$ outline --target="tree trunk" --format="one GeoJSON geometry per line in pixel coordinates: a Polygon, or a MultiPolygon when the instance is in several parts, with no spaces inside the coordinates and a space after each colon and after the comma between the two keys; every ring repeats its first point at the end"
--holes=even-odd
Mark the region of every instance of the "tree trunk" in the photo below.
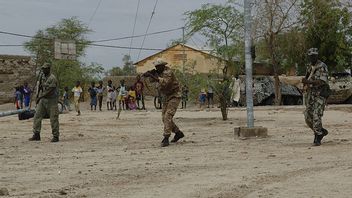
{"type": "Polygon", "coordinates": [[[219,103],[220,101],[220,106],[222,117],[223,120],[227,120],[228,118],[228,113],[227,104],[226,97],[222,96],[218,99],[220,100],[219,103]]]}
{"type": "Polygon", "coordinates": [[[223,82],[221,89],[222,89],[219,95],[220,108],[221,110],[222,118],[223,120],[227,120],[228,119],[227,98],[227,94],[226,90],[228,89],[226,82],[227,82],[227,74],[228,68],[230,64],[227,60],[226,63],[226,64],[223,69],[223,82]]]}
{"type": "Polygon", "coordinates": [[[271,62],[273,66],[274,74],[274,80],[275,98],[275,105],[277,105],[277,106],[281,104],[281,90],[280,86],[279,73],[278,64],[275,57],[274,45],[274,41],[275,37],[273,33],[271,33],[269,39],[267,40],[268,48],[269,46],[269,51],[271,59],[271,62]]]}
{"type": "Polygon", "coordinates": [[[275,72],[274,76],[274,80],[275,96],[275,105],[279,106],[280,104],[281,106],[281,98],[282,98],[280,85],[280,81],[279,76],[277,72],[275,72]]]}

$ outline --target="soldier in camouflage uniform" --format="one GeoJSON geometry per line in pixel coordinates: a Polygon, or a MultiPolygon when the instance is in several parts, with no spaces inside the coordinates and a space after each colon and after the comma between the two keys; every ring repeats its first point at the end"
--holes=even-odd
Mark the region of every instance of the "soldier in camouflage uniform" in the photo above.
{"type": "Polygon", "coordinates": [[[310,62],[310,66],[308,68],[306,76],[302,79],[302,83],[306,86],[307,90],[306,96],[306,109],[304,113],[305,117],[306,124],[313,130],[314,134],[314,140],[313,144],[316,146],[321,146],[321,141],[328,133],[328,131],[322,127],[322,118],[325,107],[327,96],[327,90],[325,89],[328,84],[328,69],[326,65],[322,61],[318,60],[318,48],[311,48],[308,52],[310,62]]]}
{"type": "Polygon", "coordinates": [[[159,82],[159,88],[161,93],[163,97],[162,112],[162,120],[164,124],[164,132],[163,134],[164,138],[161,143],[161,146],[164,147],[169,145],[169,138],[171,133],[175,133],[175,135],[171,142],[176,142],[180,139],[184,137],[183,133],[176,125],[173,121],[173,118],[176,112],[178,107],[181,100],[181,92],[180,85],[175,75],[170,68],[166,66],[167,62],[163,61],[160,57],[154,63],[156,70],[153,72],[147,72],[143,75],[146,77],[150,77],[153,81],[159,82]]]}
{"type": "Polygon", "coordinates": [[[59,115],[58,108],[57,103],[58,105],[58,83],[56,77],[52,74],[50,74],[50,64],[47,63],[42,66],[42,70],[43,74],[40,75],[38,90],[36,102],[37,106],[36,107],[36,112],[34,117],[33,130],[33,136],[28,140],[33,141],[40,141],[40,137],[41,125],[42,119],[49,115],[52,131],[53,137],[51,142],[59,142],[59,123],[58,119],[59,115]]]}

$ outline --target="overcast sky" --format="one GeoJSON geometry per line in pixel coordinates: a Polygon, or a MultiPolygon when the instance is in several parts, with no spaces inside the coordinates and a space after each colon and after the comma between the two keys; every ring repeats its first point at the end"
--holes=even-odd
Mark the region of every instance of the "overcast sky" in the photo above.
{"type": "MultiPolygon", "coordinates": [[[[137,8],[138,0],[102,0],[99,5],[100,0],[0,0],[0,31],[10,32],[28,35],[33,35],[40,29],[44,29],[59,22],[61,19],[76,16],[83,22],[90,25],[88,26],[94,31],[88,35],[88,40],[98,40],[123,37],[132,35],[133,27],[137,8]]],[[[148,32],[150,33],[182,27],[184,24],[184,12],[194,10],[200,8],[202,4],[210,3],[217,4],[226,2],[226,0],[159,0],[148,32]]],[[[89,47],[83,60],[85,63],[96,62],[101,64],[107,69],[116,66],[122,65],[122,56],[129,53],[129,49],[119,49],[99,47],[89,47]]],[[[156,0],[141,0],[140,2],[135,31],[134,35],[140,35],[145,33],[156,0]]],[[[170,41],[182,37],[182,30],[175,31],[162,34],[147,36],[144,45],[145,48],[165,48],[170,41]]],[[[0,34],[0,45],[9,44],[23,44],[28,38],[17,37],[8,35],[0,34]]],[[[0,47],[0,54],[28,55],[29,54],[20,47],[0,47]]],[[[131,50],[132,61],[136,62],[152,54],[158,51],[142,51],[138,60],[139,50],[131,50]]],[[[124,40],[106,42],[98,44],[125,46],[130,47],[131,38],[124,40]]],[[[198,47],[204,46],[204,40],[200,37],[194,37],[188,44],[198,47]]],[[[132,47],[141,47],[143,37],[133,39],[132,47]]]]}

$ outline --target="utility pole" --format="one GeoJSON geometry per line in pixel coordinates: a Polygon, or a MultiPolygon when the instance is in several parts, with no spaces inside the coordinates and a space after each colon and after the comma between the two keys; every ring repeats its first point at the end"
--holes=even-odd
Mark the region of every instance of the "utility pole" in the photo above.
{"type": "Polygon", "coordinates": [[[247,127],[249,128],[253,128],[254,126],[254,122],[253,103],[253,91],[252,86],[253,82],[252,71],[252,66],[251,45],[252,47],[251,40],[251,12],[252,0],[244,0],[244,12],[245,34],[245,60],[246,82],[246,93],[247,115],[247,127]]]}
{"type": "Polygon", "coordinates": [[[186,57],[185,50],[185,27],[182,27],[182,43],[183,49],[182,62],[183,66],[182,64],[182,72],[184,76],[185,68],[186,57]]]}
{"type": "Polygon", "coordinates": [[[251,14],[252,0],[244,0],[244,12],[245,34],[245,60],[246,82],[246,93],[247,115],[247,127],[236,127],[234,131],[236,135],[245,139],[249,137],[267,137],[268,133],[267,128],[258,126],[254,127],[253,101],[253,89],[252,62],[251,45],[252,47],[251,41],[252,43],[251,36],[251,14]]]}

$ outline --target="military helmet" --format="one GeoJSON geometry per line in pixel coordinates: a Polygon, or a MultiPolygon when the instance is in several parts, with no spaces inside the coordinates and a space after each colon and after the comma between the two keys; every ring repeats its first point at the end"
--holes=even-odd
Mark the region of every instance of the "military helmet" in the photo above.
{"type": "Polygon", "coordinates": [[[314,55],[318,55],[318,49],[316,48],[311,48],[309,49],[307,55],[308,53],[308,56],[314,55]]]}
{"type": "Polygon", "coordinates": [[[48,63],[44,63],[41,68],[43,69],[46,68],[50,68],[52,66],[48,63]]]}
{"type": "Polygon", "coordinates": [[[161,58],[158,58],[157,60],[153,62],[154,66],[163,65],[167,65],[168,63],[161,58]]]}

